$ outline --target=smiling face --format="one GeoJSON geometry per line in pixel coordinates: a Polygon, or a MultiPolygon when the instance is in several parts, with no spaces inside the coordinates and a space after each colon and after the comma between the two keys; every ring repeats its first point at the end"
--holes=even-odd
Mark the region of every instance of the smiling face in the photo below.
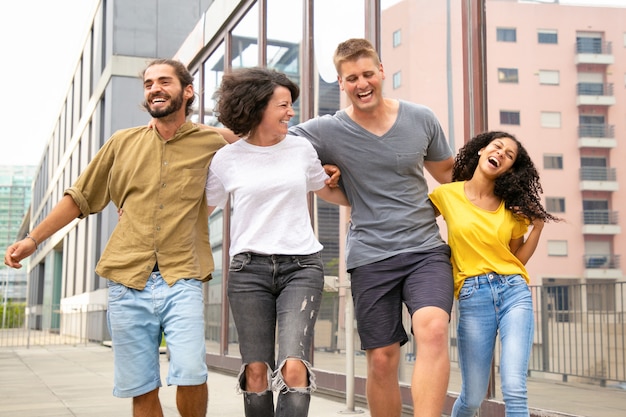
{"type": "Polygon", "coordinates": [[[382,84],[385,77],[382,64],[376,64],[372,58],[366,56],[353,60],[343,62],[340,67],[341,70],[338,79],[341,90],[345,91],[351,103],[356,110],[366,111],[374,109],[383,103],[382,88],[382,84]]]}
{"type": "Polygon", "coordinates": [[[500,138],[496,138],[480,151],[480,157],[478,166],[487,173],[497,176],[499,176],[511,169],[517,157],[518,149],[518,145],[513,139],[505,137],[500,138]]]}
{"type": "Polygon", "coordinates": [[[255,135],[261,135],[267,138],[272,138],[272,142],[281,140],[287,135],[288,129],[288,124],[290,120],[295,114],[293,107],[291,92],[287,87],[279,86],[274,89],[274,92],[269,101],[265,109],[260,123],[255,130],[255,135]]]}
{"type": "Polygon", "coordinates": [[[148,67],[144,74],[144,106],[153,118],[162,118],[178,112],[182,111],[186,100],[193,96],[193,86],[188,86],[183,89],[177,76],[174,69],[169,65],[163,64],[159,64],[148,67]]]}

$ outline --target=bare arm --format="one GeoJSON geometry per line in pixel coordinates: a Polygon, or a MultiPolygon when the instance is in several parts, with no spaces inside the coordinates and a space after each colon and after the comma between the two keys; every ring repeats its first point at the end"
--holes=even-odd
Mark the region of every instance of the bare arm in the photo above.
{"type": "Polygon", "coordinates": [[[539,240],[544,224],[543,220],[537,219],[532,222],[532,228],[525,242],[523,237],[518,239],[511,240],[510,247],[512,252],[524,265],[527,263],[534,253],[538,244],[539,240]]]}
{"type": "Polygon", "coordinates": [[[211,130],[215,131],[221,135],[222,135],[225,140],[229,143],[233,143],[239,140],[240,138],[236,135],[229,129],[224,127],[219,127],[209,126],[200,124],[196,124],[202,129],[211,130]]]}
{"type": "Polygon", "coordinates": [[[42,242],[75,219],[80,215],[80,209],[69,195],[65,195],[44,220],[29,233],[32,238],[26,238],[19,241],[8,247],[6,251],[4,260],[6,265],[13,268],[21,268],[21,260],[34,253],[38,244],[42,242]]]}
{"type": "Polygon", "coordinates": [[[432,175],[435,180],[442,184],[451,182],[452,178],[452,170],[454,163],[454,159],[455,158],[451,157],[447,159],[442,161],[425,161],[424,164],[425,169],[432,175]]]}
{"type": "Polygon", "coordinates": [[[351,206],[345,195],[343,191],[339,187],[331,188],[329,185],[325,185],[322,189],[315,191],[315,194],[324,200],[330,203],[346,206],[351,206]]]}
{"type": "MultiPolygon", "coordinates": [[[[218,127],[206,125],[205,124],[195,123],[195,125],[202,129],[207,130],[211,130],[216,132],[223,136],[224,139],[229,143],[233,143],[240,139],[237,135],[236,135],[229,129],[225,127],[218,127]]],[[[156,125],[156,120],[157,119],[153,118],[149,121],[148,126],[150,128],[154,128],[156,125]]]]}

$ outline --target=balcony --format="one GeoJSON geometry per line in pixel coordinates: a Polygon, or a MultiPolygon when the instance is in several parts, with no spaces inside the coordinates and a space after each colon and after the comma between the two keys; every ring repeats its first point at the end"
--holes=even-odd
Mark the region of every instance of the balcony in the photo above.
{"type": "Polygon", "coordinates": [[[614,57],[612,53],[612,42],[605,42],[600,39],[590,38],[579,38],[576,43],[576,49],[575,64],[586,64],[609,65],[614,63],[614,57]]]}
{"type": "Polygon", "coordinates": [[[620,233],[621,229],[618,223],[618,212],[606,210],[584,210],[582,215],[583,217],[583,234],[590,235],[616,235],[620,233]]]}
{"type": "Polygon", "coordinates": [[[579,174],[580,178],[580,191],[607,191],[611,192],[616,191],[619,189],[618,183],[616,179],[616,168],[598,167],[581,167],[579,174]]]}
{"type": "Polygon", "coordinates": [[[586,254],[584,256],[585,278],[590,279],[622,279],[622,272],[620,268],[620,255],[604,254],[586,254]]]}
{"type": "Polygon", "coordinates": [[[579,148],[614,148],[617,146],[617,142],[615,138],[615,132],[614,125],[600,124],[582,124],[578,126],[578,144],[579,148]]]}
{"type": "Polygon", "coordinates": [[[577,105],[580,106],[586,105],[593,106],[610,106],[615,104],[616,100],[614,96],[613,85],[612,83],[595,83],[583,82],[577,84],[577,105]]]}

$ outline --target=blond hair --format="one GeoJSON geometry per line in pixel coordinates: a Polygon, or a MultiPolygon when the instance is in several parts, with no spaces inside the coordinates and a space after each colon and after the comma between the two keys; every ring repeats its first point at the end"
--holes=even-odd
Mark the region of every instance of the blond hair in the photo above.
{"type": "Polygon", "coordinates": [[[377,67],[380,65],[380,60],[379,56],[371,42],[363,38],[352,38],[342,42],[338,45],[333,56],[333,61],[338,74],[341,74],[340,70],[342,63],[349,61],[355,61],[363,57],[368,57],[372,59],[377,67]]]}

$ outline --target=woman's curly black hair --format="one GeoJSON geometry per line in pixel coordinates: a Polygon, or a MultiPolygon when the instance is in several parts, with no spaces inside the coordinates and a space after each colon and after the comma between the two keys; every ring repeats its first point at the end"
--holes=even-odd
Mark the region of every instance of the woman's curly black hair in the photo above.
{"type": "Polygon", "coordinates": [[[242,137],[250,134],[261,122],[265,110],[276,88],[280,86],[287,88],[291,95],[292,103],[296,101],[299,95],[299,87],[284,74],[272,69],[261,67],[239,68],[223,75],[220,86],[215,93],[217,118],[225,126],[234,132],[237,136],[242,137]]]}
{"type": "Polygon", "coordinates": [[[471,180],[479,160],[479,152],[497,138],[508,138],[514,141],[518,147],[517,156],[513,165],[509,171],[496,179],[495,183],[494,194],[503,200],[506,207],[530,220],[539,219],[546,221],[557,221],[561,219],[547,212],[541,203],[540,195],[543,191],[540,182],[539,175],[528,153],[519,140],[509,133],[498,131],[489,131],[477,135],[464,145],[459,151],[455,159],[452,176],[453,181],[471,180]]]}

